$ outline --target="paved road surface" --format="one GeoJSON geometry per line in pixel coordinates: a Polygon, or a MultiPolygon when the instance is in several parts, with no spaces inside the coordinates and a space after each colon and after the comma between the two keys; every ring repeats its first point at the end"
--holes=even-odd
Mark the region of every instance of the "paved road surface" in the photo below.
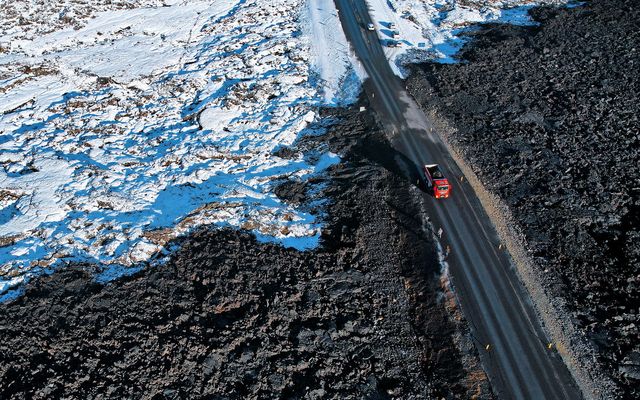
{"type": "Polygon", "coordinates": [[[459,180],[462,174],[422,111],[406,91],[401,80],[394,75],[387,61],[377,32],[367,31],[366,24],[373,21],[378,29],[381,22],[371,20],[364,0],[335,0],[346,35],[371,79],[365,85],[365,89],[377,114],[381,118],[395,150],[396,170],[415,183],[422,163],[439,163],[453,184],[452,197],[445,200],[436,200],[427,195],[425,212],[436,230],[443,229],[442,246],[450,245],[451,253],[448,259],[452,280],[462,306],[463,313],[469,322],[484,366],[495,393],[502,399],[578,399],[582,397],[566,367],[557,353],[546,348],[548,341],[533,310],[528,295],[519,281],[507,256],[499,247],[498,237],[487,215],[472,189],[459,180]],[[489,352],[484,348],[490,343],[489,352]]]}

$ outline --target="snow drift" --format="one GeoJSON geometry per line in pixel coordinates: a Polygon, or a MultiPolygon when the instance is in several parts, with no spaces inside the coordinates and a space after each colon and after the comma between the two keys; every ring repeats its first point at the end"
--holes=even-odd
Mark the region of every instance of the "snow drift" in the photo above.
{"type": "MultiPolygon", "coordinates": [[[[300,29],[309,13],[303,0],[206,1],[168,2],[161,7],[128,8],[87,14],[84,21],[67,8],[65,15],[76,15],[73,25],[50,33],[43,15],[54,25],[61,17],[53,11],[40,13],[38,18],[17,5],[15,9],[33,24],[4,26],[0,39],[0,295],[32,276],[68,261],[93,261],[109,267],[114,277],[162,252],[168,241],[203,224],[238,227],[254,232],[261,240],[273,240],[304,250],[317,245],[321,227],[317,216],[281,202],[271,190],[281,179],[307,179],[339,160],[335,154],[295,154],[288,158],[276,156],[278,148],[291,146],[315,119],[318,106],[340,104],[339,87],[350,73],[345,37],[332,37],[333,44],[343,41],[334,56],[345,60],[339,69],[323,67],[325,54],[312,53],[309,46],[327,32],[300,29]]],[[[327,18],[337,18],[331,2],[311,2],[327,18]]]]}

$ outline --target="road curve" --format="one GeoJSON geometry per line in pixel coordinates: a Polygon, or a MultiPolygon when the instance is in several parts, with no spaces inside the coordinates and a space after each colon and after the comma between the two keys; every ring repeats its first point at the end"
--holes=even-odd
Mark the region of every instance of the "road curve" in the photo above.
{"type": "Polygon", "coordinates": [[[389,65],[377,32],[366,30],[366,23],[373,22],[378,28],[381,21],[371,21],[365,0],[335,0],[344,31],[356,55],[363,65],[369,77],[364,86],[372,106],[384,125],[395,152],[396,170],[415,183],[420,177],[420,165],[427,163],[439,163],[452,183],[452,198],[437,201],[425,193],[425,213],[436,230],[442,229],[442,247],[450,246],[451,252],[448,261],[451,278],[466,318],[469,322],[483,365],[496,395],[503,399],[582,399],[581,394],[568,370],[557,353],[546,346],[548,342],[528,296],[514,270],[509,257],[499,246],[498,235],[472,188],[460,179],[463,175],[430,122],[405,89],[403,82],[394,74],[389,65]]]}

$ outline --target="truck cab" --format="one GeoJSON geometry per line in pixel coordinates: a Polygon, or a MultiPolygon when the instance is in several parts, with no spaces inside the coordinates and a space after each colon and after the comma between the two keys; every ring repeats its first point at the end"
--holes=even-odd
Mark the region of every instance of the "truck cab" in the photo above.
{"type": "Polygon", "coordinates": [[[450,194],[451,190],[451,186],[439,167],[438,164],[428,164],[424,166],[424,170],[425,178],[427,185],[428,189],[432,191],[433,196],[437,199],[444,198],[448,198],[450,194]]]}

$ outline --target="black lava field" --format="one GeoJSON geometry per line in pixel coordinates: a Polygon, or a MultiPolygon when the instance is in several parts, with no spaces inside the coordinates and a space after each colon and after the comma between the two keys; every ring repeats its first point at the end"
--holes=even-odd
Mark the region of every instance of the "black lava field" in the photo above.
{"type": "Polygon", "coordinates": [[[425,64],[415,69],[408,87],[424,107],[436,111],[456,129],[451,140],[487,187],[505,201],[526,236],[530,252],[555,295],[565,297],[572,308],[571,316],[597,348],[607,371],[623,389],[625,398],[640,398],[640,289],[640,24],[640,2],[620,1],[593,1],[573,9],[537,8],[531,13],[540,25],[532,27],[517,27],[505,25],[487,25],[469,35],[470,42],[460,54],[461,63],[451,65],[425,64]]]}
{"type": "MultiPolygon", "coordinates": [[[[334,167],[324,182],[283,181],[276,193],[286,201],[308,205],[318,198],[332,199],[320,250],[301,252],[272,244],[262,244],[246,233],[230,230],[203,229],[183,240],[169,263],[104,286],[93,281],[92,266],[71,267],[28,284],[25,295],[3,307],[0,320],[0,399],[107,398],[327,399],[469,397],[491,398],[491,392],[468,337],[468,330],[454,302],[443,293],[431,232],[423,231],[417,201],[410,185],[381,167],[390,153],[385,138],[370,115],[353,110],[330,110],[337,122],[328,134],[303,141],[299,148],[326,146],[343,155],[346,161],[334,167]]],[[[297,149],[280,152],[295,157],[297,149]]]]}
{"type": "MultiPolygon", "coordinates": [[[[324,216],[321,248],[304,252],[258,241],[247,232],[203,228],[173,244],[177,250],[166,264],[151,267],[106,285],[95,283],[93,265],[75,265],[29,282],[22,297],[2,305],[0,323],[0,399],[101,398],[331,399],[492,398],[491,389],[479,364],[469,329],[449,291],[437,258],[433,236],[420,215],[423,193],[394,172],[393,152],[363,98],[353,107],[322,111],[332,122],[325,135],[305,137],[295,148],[279,150],[282,157],[328,149],[341,155],[342,162],[330,168],[326,177],[304,183],[291,179],[282,181],[275,192],[283,200],[324,216]]],[[[598,350],[601,364],[621,388],[620,398],[640,398],[640,260],[640,2],[633,0],[600,0],[569,9],[542,7],[530,11],[540,25],[523,27],[490,24],[470,31],[458,65],[424,64],[414,66],[406,87],[427,110],[434,111],[456,129],[449,139],[488,188],[505,202],[525,235],[529,251],[553,295],[567,299],[573,319],[598,350]]]]}

